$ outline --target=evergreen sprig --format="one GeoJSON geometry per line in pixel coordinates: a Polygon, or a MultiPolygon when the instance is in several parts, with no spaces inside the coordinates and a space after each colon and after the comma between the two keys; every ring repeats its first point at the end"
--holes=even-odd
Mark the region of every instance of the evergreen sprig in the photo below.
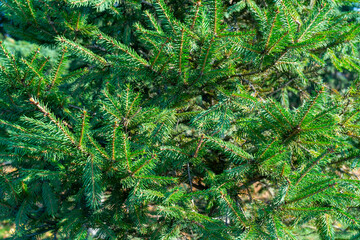
{"type": "Polygon", "coordinates": [[[171,0],[136,1],[86,0],[9,1],[2,1],[1,7],[7,20],[4,26],[10,36],[33,43],[37,47],[30,54],[15,51],[5,42],[0,44],[0,182],[0,220],[12,221],[16,230],[9,239],[27,239],[42,238],[65,239],[301,239],[302,229],[310,226],[323,239],[336,239],[346,233],[354,239],[358,238],[359,227],[360,183],[357,177],[360,150],[359,61],[359,15],[351,1],[241,0],[236,2],[216,0],[195,2],[171,0]],[[348,78],[343,89],[337,89],[329,79],[332,75],[348,78]],[[40,49],[46,46],[55,49],[56,57],[44,57],[40,49]]]}

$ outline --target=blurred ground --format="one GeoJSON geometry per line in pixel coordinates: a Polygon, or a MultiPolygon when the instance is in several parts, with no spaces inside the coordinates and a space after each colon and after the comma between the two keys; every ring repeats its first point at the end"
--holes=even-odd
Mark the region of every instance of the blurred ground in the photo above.
{"type": "Polygon", "coordinates": [[[0,224],[0,239],[4,239],[11,236],[11,234],[14,230],[14,225],[7,222],[3,222],[1,223],[0,224]]]}

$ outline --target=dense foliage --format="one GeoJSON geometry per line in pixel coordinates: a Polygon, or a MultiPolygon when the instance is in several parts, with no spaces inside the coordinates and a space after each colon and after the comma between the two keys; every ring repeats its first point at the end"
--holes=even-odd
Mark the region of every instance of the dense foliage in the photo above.
{"type": "Polygon", "coordinates": [[[246,0],[234,1],[124,0],[2,0],[3,27],[10,36],[40,46],[30,52],[9,50],[7,44],[0,44],[0,220],[9,220],[17,224],[12,239],[32,239],[50,234],[52,239],[300,239],[298,229],[306,225],[315,228],[321,239],[333,239],[348,231],[353,239],[360,239],[360,182],[355,173],[360,166],[360,91],[359,87],[360,59],[359,51],[360,33],[359,15],[352,0],[246,0]],[[57,57],[48,57],[41,49],[52,48],[57,57]]]}

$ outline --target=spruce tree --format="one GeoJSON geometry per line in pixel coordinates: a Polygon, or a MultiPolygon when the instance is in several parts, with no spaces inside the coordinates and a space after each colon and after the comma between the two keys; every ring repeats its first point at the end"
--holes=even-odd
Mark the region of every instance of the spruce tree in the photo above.
{"type": "Polygon", "coordinates": [[[301,239],[301,229],[307,226],[314,228],[321,239],[337,239],[346,232],[351,240],[360,238],[360,182],[355,172],[360,166],[359,54],[360,28],[359,13],[351,0],[255,0],[226,1],[218,0],[196,1],[157,0],[139,1],[89,0],[1,0],[6,20],[3,25],[8,34],[18,40],[25,40],[40,47],[25,56],[9,50],[5,44],[0,44],[0,164],[0,219],[12,221],[17,227],[11,239],[131,239],[301,239]],[[329,68],[337,74],[346,73],[348,88],[338,89],[329,80],[329,68]],[[41,53],[40,48],[53,48],[58,56],[53,59],[41,53]]]}

